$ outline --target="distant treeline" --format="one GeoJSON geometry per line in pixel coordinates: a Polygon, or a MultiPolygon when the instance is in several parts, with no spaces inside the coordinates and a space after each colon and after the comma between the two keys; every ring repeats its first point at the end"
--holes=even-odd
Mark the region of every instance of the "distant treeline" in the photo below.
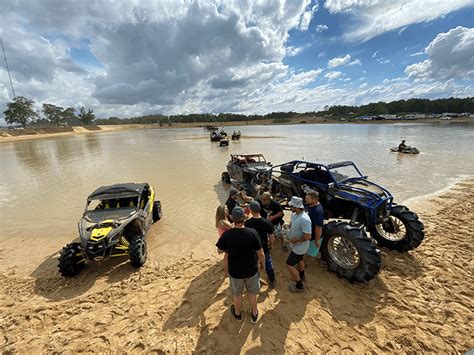
{"type": "Polygon", "coordinates": [[[451,113],[474,113],[474,97],[468,98],[453,98],[433,100],[425,99],[414,99],[393,101],[388,103],[382,102],[372,103],[360,106],[347,106],[343,105],[331,106],[326,106],[323,111],[316,111],[300,113],[296,112],[274,112],[263,115],[250,115],[227,113],[214,114],[208,113],[202,114],[172,115],[168,116],[159,114],[134,117],[121,119],[117,117],[111,117],[107,119],[95,119],[94,124],[102,125],[125,124],[152,124],[169,125],[175,123],[223,122],[240,121],[247,121],[269,119],[287,119],[303,117],[316,117],[333,116],[337,117],[346,116],[382,115],[389,114],[405,115],[416,113],[432,114],[451,113]]]}

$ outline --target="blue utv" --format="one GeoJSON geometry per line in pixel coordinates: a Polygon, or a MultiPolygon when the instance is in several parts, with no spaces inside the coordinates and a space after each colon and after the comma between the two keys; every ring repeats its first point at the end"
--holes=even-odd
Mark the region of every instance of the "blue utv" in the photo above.
{"type": "Polygon", "coordinates": [[[305,197],[307,190],[314,190],[318,192],[325,212],[325,219],[343,219],[347,221],[330,221],[325,227],[321,253],[330,270],[351,281],[367,281],[374,277],[380,269],[380,253],[374,240],[381,246],[394,250],[405,252],[418,247],[424,238],[424,227],[417,215],[405,206],[395,204],[389,191],[366,178],[352,161],[347,161],[331,164],[317,163],[297,160],[275,166],[272,170],[272,193],[288,200],[293,196],[305,197]],[[367,237],[366,230],[370,233],[371,238],[367,237]]]}

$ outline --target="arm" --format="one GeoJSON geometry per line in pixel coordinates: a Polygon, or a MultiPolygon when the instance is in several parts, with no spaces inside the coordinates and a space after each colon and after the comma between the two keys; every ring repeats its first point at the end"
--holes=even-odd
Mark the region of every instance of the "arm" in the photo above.
{"type": "Polygon", "coordinates": [[[311,239],[311,233],[304,233],[302,237],[294,237],[290,238],[290,242],[294,244],[299,243],[301,243],[307,241],[311,239]]]}
{"type": "Polygon", "coordinates": [[[322,233],[322,227],[318,226],[316,226],[315,229],[315,243],[318,248],[320,245],[320,240],[322,233]]]}
{"type": "Polygon", "coordinates": [[[268,235],[268,241],[269,249],[272,249],[273,248],[273,244],[275,239],[275,237],[273,233],[269,234],[268,235]]]}
{"type": "Polygon", "coordinates": [[[281,211],[279,212],[274,215],[269,216],[268,219],[270,221],[272,221],[276,219],[284,216],[284,215],[283,211],[281,211]]]}
{"type": "Polygon", "coordinates": [[[261,248],[257,251],[257,255],[259,259],[260,270],[261,269],[263,269],[265,264],[265,257],[264,252],[262,248],[261,248]]]}

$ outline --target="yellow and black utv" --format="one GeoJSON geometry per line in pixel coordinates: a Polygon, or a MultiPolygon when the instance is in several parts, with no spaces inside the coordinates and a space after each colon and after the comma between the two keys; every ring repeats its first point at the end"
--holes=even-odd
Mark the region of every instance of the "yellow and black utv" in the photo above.
{"type": "Polygon", "coordinates": [[[98,261],[110,257],[129,256],[131,264],[136,267],[144,266],[147,256],[147,250],[145,237],[150,228],[152,223],[161,219],[162,211],[160,201],[155,201],[155,193],[153,188],[146,183],[124,183],[101,187],[88,196],[84,213],[78,224],[79,229],[80,241],[66,245],[61,252],[58,265],[60,274],[65,277],[73,277],[79,274],[87,261],[98,261]]]}

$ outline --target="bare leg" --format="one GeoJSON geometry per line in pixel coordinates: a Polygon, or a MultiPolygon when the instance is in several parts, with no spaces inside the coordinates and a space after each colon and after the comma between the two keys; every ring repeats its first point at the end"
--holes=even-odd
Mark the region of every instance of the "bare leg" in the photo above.
{"type": "Polygon", "coordinates": [[[300,281],[299,271],[296,267],[292,266],[291,266],[287,264],[287,267],[293,280],[293,281],[297,282],[300,281]]]}
{"type": "Polygon", "coordinates": [[[234,296],[234,300],[235,312],[238,316],[239,314],[240,316],[241,312],[242,294],[241,294],[237,296],[234,296]]]}
{"type": "Polygon", "coordinates": [[[228,271],[228,253],[225,253],[224,258],[224,273],[226,277],[229,276],[228,271]]]}
{"type": "Polygon", "coordinates": [[[253,316],[254,315],[256,315],[258,311],[257,308],[257,295],[255,294],[248,294],[249,299],[252,309],[253,316]]]}

